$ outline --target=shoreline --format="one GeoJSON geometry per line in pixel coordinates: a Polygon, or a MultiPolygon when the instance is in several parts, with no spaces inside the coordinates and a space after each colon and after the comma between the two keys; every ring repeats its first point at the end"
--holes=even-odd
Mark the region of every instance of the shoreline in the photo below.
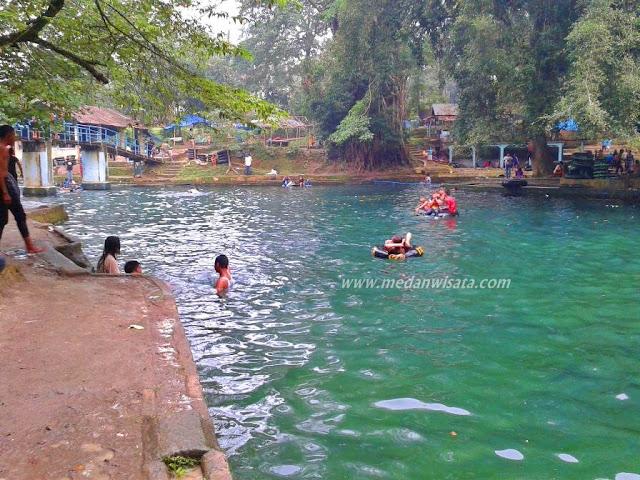
{"type": "MultiPolygon", "coordinates": [[[[525,177],[529,185],[518,189],[508,190],[501,185],[505,177],[475,176],[441,176],[433,175],[432,185],[444,185],[457,188],[499,192],[509,194],[519,194],[546,195],[560,198],[611,199],[640,202],[640,179],[611,179],[605,180],[525,177]]],[[[272,179],[255,176],[247,178],[242,176],[235,177],[222,177],[217,181],[206,182],[202,181],[149,181],[130,183],[113,183],[113,187],[157,188],[180,187],[227,187],[231,186],[244,187],[250,186],[261,187],[277,187],[282,188],[280,179],[272,179]]],[[[310,176],[312,186],[343,185],[369,185],[377,182],[403,184],[430,187],[423,182],[424,176],[413,174],[364,175],[310,176]]]]}
{"type": "Polygon", "coordinates": [[[8,253],[8,266],[0,275],[0,324],[6,333],[0,341],[0,361],[3,365],[3,390],[0,394],[0,479],[69,479],[87,476],[94,478],[146,478],[152,480],[169,480],[170,474],[162,460],[168,456],[179,455],[200,460],[190,479],[231,480],[225,454],[219,447],[188,341],[180,321],[174,297],[167,284],[151,276],[112,276],[91,274],[82,265],[85,260],[80,241],[49,224],[48,219],[60,219],[62,206],[29,210],[29,217],[37,216],[40,222],[29,219],[30,232],[36,243],[47,248],[42,254],[26,256],[19,253],[23,245],[14,222],[10,221],[3,235],[2,250],[8,253]]]}

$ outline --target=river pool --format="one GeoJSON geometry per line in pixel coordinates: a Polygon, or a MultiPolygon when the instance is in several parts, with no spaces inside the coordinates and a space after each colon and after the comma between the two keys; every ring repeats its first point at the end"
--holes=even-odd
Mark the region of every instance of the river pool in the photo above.
{"type": "Polygon", "coordinates": [[[49,201],[65,204],[71,218],[63,227],[81,239],[86,254],[95,264],[107,235],[119,235],[122,245],[121,260],[138,259],[145,271],[172,285],[222,448],[227,452],[235,480],[282,478],[363,479],[598,479],[640,479],[640,330],[638,236],[640,208],[597,201],[502,196],[495,193],[461,191],[456,194],[461,214],[457,219],[431,220],[410,215],[425,187],[359,186],[296,188],[214,188],[195,195],[186,188],[130,189],[62,195],[49,201]],[[398,263],[372,258],[369,250],[396,232],[410,232],[426,256],[398,263]],[[213,262],[220,252],[229,255],[236,285],[224,300],[213,291],[213,262]],[[447,280],[450,286],[502,279],[510,288],[435,289],[429,282],[447,280]],[[369,280],[369,288],[358,288],[354,280],[369,280]]]}

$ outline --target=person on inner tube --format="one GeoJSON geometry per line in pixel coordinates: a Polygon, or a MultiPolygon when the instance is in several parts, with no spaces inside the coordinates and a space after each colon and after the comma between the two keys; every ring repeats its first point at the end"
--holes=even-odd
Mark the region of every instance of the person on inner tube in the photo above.
{"type": "Polygon", "coordinates": [[[443,188],[444,194],[444,203],[439,210],[442,212],[447,212],[451,215],[456,215],[457,211],[457,205],[454,197],[451,196],[449,190],[444,190],[443,188]]]}
{"type": "Polygon", "coordinates": [[[437,215],[443,202],[438,191],[432,193],[431,199],[429,202],[427,211],[427,215],[437,215]]]}
{"type": "Polygon", "coordinates": [[[404,239],[399,235],[395,235],[390,239],[385,241],[384,248],[389,254],[403,254],[412,249],[411,241],[412,235],[409,231],[404,239]]]}
{"type": "Polygon", "coordinates": [[[421,210],[427,212],[431,207],[430,208],[431,201],[424,197],[422,197],[421,196],[419,205],[415,208],[415,214],[418,214],[421,210]]]}

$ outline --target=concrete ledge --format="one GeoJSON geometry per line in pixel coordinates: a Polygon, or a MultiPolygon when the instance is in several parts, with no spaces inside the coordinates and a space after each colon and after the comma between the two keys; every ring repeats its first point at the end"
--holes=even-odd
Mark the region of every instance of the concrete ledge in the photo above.
{"type": "Polygon", "coordinates": [[[57,194],[57,187],[53,186],[48,187],[23,187],[22,192],[24,196],[33,196],[37,197],[54,196],[57,194]]]}
{"type": "Polygon", "coordinates": [[[150,419],[150,425],[154,429],[156,442],[155,449],[155,458],[163,459],[169,456],[182,456],[190,458],[199,459],[212,448],[206,440],[204,435],[201,416],[193,411],[186,410],[179,412],[174,412],[150,419]]]}
{"type": "Polygon", "coordinates": [[[201,460],[201,467],[204,475],[207,480],[231,480],[231,477],[227,460],[225,455],[223,452],[216,450],[211,450],[204,455],[201,460]]]}
{"type": "Polygon", "coordinates": [[[110,190],[111,188],[111,183],[109,182],[95,182],[97,183],[89,182],[84,182],[83,181],[82,186],[84,190],[110,190]]]}
{"type": "MultiPolygon", "coordinates": [[[[45,261],[53,269],[59,273],[65,275],[74,275],[89,274],[88,270],[80,266],[61,252],[59,249],[65,250],[65,246],[61,246],[53,247],[50,243],[44,252],[38,254],[38,257],[45,261]]],[[[80,246],[78,243],[77,248],[82,256],[84,256],[80,246]]],[[[73,252],[73,247],[69,247],[72,249],[73,252]]]]}
{"type": "Polygon", "coordinates": [[[82,246],[80,242],[73,242],[67,244],[54,247],[56,251],[57,251],[65,257],[70,260],[76,265],[81,268],[90,271],[92,266],[82,250],[82,246]]]}
{"type": "Polygon", "coordinates": [[[562,178],[560,182],[560,186],[573,187],[581,187],[599,190],[615,190],[640,189],[640,179],[619,178],[609,179],[574,179],[562,178]]]}
{"type": "Polygon", "coordinates": [[[143,468],[143,472],[148,480],[169,480],[170,478],[168,471],[165,465],[162,461],[157,460],[146,463],[143,468]]]}

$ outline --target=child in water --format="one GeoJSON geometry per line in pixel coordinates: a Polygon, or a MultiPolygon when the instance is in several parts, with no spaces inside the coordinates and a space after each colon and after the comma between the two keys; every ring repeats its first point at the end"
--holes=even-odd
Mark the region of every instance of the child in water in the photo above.
{"type": "Polygon", "coordinates": [[[124,266],[124,270],[126,274],[141,275],[143,274],[141,265],[138,261],[132,260],[131,261],[127,261],[124,266]]]}
{"type": "Polygon", "coordinates": [[[229,261],[227,255],[219,255],[216,259],[214,265],[215,271],[220,275],[216,283],[216,289],[219,294],[229,289],[231,285],[232,281],[232,277],[230,272],[229,261]]]}

